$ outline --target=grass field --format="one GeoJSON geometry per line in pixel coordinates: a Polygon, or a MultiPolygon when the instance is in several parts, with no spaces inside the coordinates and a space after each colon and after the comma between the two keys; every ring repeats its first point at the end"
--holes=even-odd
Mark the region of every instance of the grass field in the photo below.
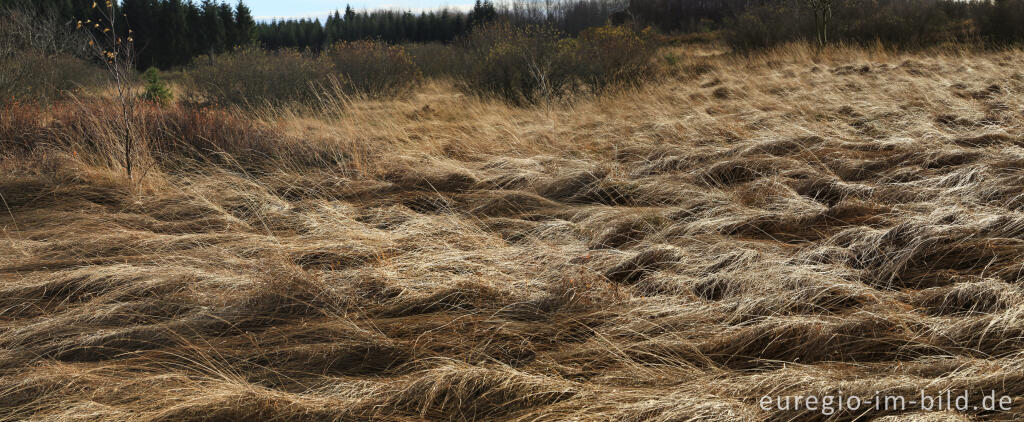
{"type": "Polygon", "coordinates": [[[193,152],[208,142],[222,152],[181,154],[182,147],[151,142],[149,148],[176,152],[175,158],[150,158],[132,183],[101,154],[102,116],[83,103],[33,112],[7,110],[0,139],[45,137],[53,147],[21,152],[9,141],[0,170],[0,420],[608,420],[623,421],[850,420],[923,421],[1024,419],[1024,211],[1024,52],[944,49],[910,54],[840,47],[816,53],[801,44],[747,57],[679,47],[661,51],[663,76],[640,88],[567,103],[520,108],[460,94],[445,81],[430,81],[409,99],[343,101],[329,112],[302,112],[282,107],[248,111],[216,111],[216,120],[178,105],[151,115],[166,122],[152,133],[194,133],[193,152]],[[881,409],[764,410],[762,396],[902,395],[911,400],[947,389],[1010,396],[1010,411],[897,411],[881,409]]]}

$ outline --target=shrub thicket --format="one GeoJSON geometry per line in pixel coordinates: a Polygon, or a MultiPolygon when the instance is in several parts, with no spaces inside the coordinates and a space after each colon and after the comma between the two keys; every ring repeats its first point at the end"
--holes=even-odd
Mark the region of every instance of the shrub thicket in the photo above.
{"type": "Polygon", "coordinates": [[[460,42],[461,53],[469,56],[458,62],[461,66],[453,71],[464,90],[480,94],[493,95],[515,104],[530,104],[587,92],[599,92],[613,86],[638,83],[645,79],[652,69],[651,59],[653,50],[648,42],[626,27],[598,27],[583,31],[578,38],[568,38],[550,27],[538,26],[513,26],[506,22],[479,27],[460,42]]]}
{"type": "Polygon", "coordinates": [[[268,51],[255,48],[249,48],[219,56],[214,60],[199,59],[187,74],[192,86],[204,92],[210,101],[220,104],[231,104],[247,106],[256,106],[265,104],[312,103],[316,101],[316,94],[313,87],[328,81],[333,72],[333,66],[326,60],[291,50],[268,51]]]}
{"type": "Polygon", "coordinates": [[[801,26],[804,23],[794,16],[796,12],[780,5],[764,5],[749,8],[742,14],[734,19],[730,29],[724,32],[725,41],[736,50],[749,50],[770,47],[783,42],[799,39],[802,35],[801,26]]]}
{"type": "Polygon", "coordinates": [[[558,32],[548,27],[536,26],[515,27],[505,22],[492,25],[480,26],[461,41],[462,53],[469,56],[459,69],[454,69],[462,87],[468,91],[481,94],[494,95],[516,104],[534,103],[561,93],[571,81],[565,72],[567,67],[562,61],[569,57],[565,53],[568,46],[558,32]]]}
{"type": "Polygon", "coordinates": [[[84,86],[94,85],[102,81],[102,75],[96,67],[77,56],[85,42],[72,31],[59,25],[53,17],[33,13],[19,9],[8,9],[0,12],[0,85],[0,102],[27,102],[46,103],[64,96],[84,86]]]}
{"type": "Polygon", "coordinates": [[[465,55],[461,54],[452,46],[437,42],[431,42],[429,43],[410,43],[402,45],[413,62],[425,77],[449,77],[453,74],[452,69],[462,66],[461,61],[465,59],[465,55]]]}
{"type": "Polygon", "coordinates": [[[391,45],[376,41],[337,42],[329,48],[325,56],[332,65],[344,92],[364,94],[373,97],[386,97],[404,95],[422,81],[422,74],[403,47],[391,45]]]}
{"type": "Polygon", "coordinates": [[[201,57],[187,73],[192,87],[202,92],[214,103],[240,105],[249,107],[267,104],[277,105],[292,103],[315,105],[320,103],[325,88],[337,86],[345,94],[360,94],[375,97],[387,97],[401,95],[408,92],[422,81],[422,75],[403,48],[374,41],[336,43],[320,56],[286,49],[271,51],[254,48],[245,49],[219,56],[212,61],[201,57]]]}
{"type": "Polygon", "coordinates": [[[643,82],[651,72],[653,49],[650,40],[626,27],[598,27],[585,30],[576,38],[567,37],[547,26],[517,26],[506,22],[480,26],[453,45],[413,45],[411,54],[402,46],[389,45],[378,41],[337,42],[319,56],[288,50],[270,51],[248,49],[227,54],[210,61],[201,57],[188,74],[193,86],[203,90],[212,101],[224,104],[252,105],[296,102],[317,105],[324,99],[317,93],[325,86],[338,86],[343,94],[357,94],[375,97],[392,97],[406,94],[423,80],[422,65],[432,77],[451,77],[466,92],[500,98],[510,103],[524,105],[586,93],[598,93],[609,88],[643,82]]]}
{"type": "Polygon", "coordinates": [[[81,59],[65,54],[47,54],[37,51],[20,51],[0,58],[0,102],[11,102],[9,101],[47,103],[77,91],[82,87],[97,85],[102,79],[102,75],[96,67],[81,59]]]}
{"type": "MultiPolygon", "coordinates": [[[[927,46],[949,41],[960,42],[980,38],[989,38],[991,31],[982,26],[975,29],[971,22],[985,22],[990,8],[987,3],[971,3],[940,0],[848,0],[833,3],[831,7],[831,19],[827,27],[828,41],[866,44],[880,41],[886,45],[905,48],[927,46]]],[[[756,4],[745,8],[725,22],[725,38],[729,45],[738,50],[746,50],[770,47],[781,43],[802,40],[815,41],[816,37],[815,11],[804,2],[770,2],[756,4]]]]}
{"type": "Polygon", "coordinates": [[[612,86],[626,85],[639,83],[647,79],[653,70],[651,58],[654,52],[653,42],[623,26],[603,26],[590,28],[581,32],[571,47],[572,60],[566,61],[573,64],[573,73],[592,89],[599,91],[612,86]]]}

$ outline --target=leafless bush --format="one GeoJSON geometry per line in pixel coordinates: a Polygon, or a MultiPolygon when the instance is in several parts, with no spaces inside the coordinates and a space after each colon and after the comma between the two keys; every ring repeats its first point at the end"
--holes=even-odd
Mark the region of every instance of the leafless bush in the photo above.
{"type": "Polygon", "coordinates": [[[328,82],[333,72],[331,64],[326,60],[290,50],[281,50],[270,52],[254,47],[219,56],[211,62],[206,60],[199,60],[187,73],[190,84],[214,102],[225,105],[231,104],[253,107],[268,104],[286,104],[292,102],[311,104],[317,103],[316,86],[328,82]]]}
{"type": "Polygon", "coordinates": [[[340,42],[330,47],[324,55],[334,66],[333,70],[338,77],[343,91],[368,95],[375,97],[393,97],[407,94],[423,80],[421,73],[403,47],[390,45],[375,41],[340,42]]]}
{"type": "Polygon", "coordinates": [[[565,98],[584,92],[600,92],[610,87],[643,83],[652,71],[651,59],[653,51],[641,37],[624,27],[602,27],[585,30],[575,39],[566,37],[554,30],[543,26],[516,27],[504,22],[477,28],[461,42],[462,53],[468,56],[458,63],[463,67],[453,70],[465,90],[487,95],[495,95],[509,102],[522,105],[565,98]]]}
{"type": "Polygon", "coordinates": [[[66,96],[86,86],[96,86],[102,77],[97,68],[84,60],[85,38],[69,26],[59,23],[53,16],[44,16],[18,9],[0,9],[0,65],[0,103],[13,101],[47,103],[66,96]]]}

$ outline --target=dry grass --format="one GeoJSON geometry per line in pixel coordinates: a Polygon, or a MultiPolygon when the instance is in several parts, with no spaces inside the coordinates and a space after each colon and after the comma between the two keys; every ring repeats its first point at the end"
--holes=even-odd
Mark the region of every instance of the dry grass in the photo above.
{"type": "Polygon", "coordinates": [[[177,111],[152,112],[154,140],[205,140],[218,147],[170,158],[160,155],[147,179],[128,186],[112,163],[71,151],[74,136],[104,136],[51,112],[1,121],[7,141],[22,127],[50,141],[46,147],[17,143],[0,165],[0,419],[219,420],[852,420],[1024,419],[1020,399],[1024,392],[1024,290],[1024,175],[1022,51],[939,51],[915,54],[841,48],[816,54],[799,45],[751,57],[675,53],[673,77],[640,89],[561,106],[522,109],[459,95],[445,83],[432,82],[404,101],[341,101],[334,113],[311,114],[277,108],[193,124],[206,131],[184,130],[177,111]],[[945,388],[995,391],[1014,397],[1014,411],[990,414],[765,412],[756,403],[764,395],[935,393],[945,388]],[[208,130],[244,117],[253,128],[208,130]],[[188,160],[216,155],[246,160],[188,160]]]}

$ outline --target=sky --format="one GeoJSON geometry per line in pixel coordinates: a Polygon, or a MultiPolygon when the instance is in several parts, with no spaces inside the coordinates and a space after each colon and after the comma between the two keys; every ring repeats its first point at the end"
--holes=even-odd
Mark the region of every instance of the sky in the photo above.
{"type": "Polygon", "coordinates": [[[282,0],[244,0],[257,20],[270,20],[276,18],[297,18],[306,17],[323,19],[335,10],[344,10],[346,4],[350,4],[355,9],[391,9],[410,10],[416,12],[446,6],[452,8],[464,9],[472,6],[472,0],[452,0],[448,2],[441,0],[282,0]]]}

